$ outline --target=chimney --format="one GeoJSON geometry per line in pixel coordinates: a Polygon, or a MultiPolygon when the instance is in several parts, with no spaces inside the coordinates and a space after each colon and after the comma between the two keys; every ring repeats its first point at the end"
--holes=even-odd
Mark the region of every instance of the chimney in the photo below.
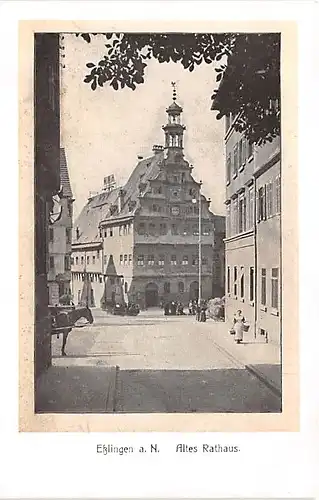
{"type": "Polygon", "coordinates": [[[95,191],[89,191],[88,201],[90,202],[95,196],[97,196],[98,193],[95,191]]]}
{"type": "Polygon", "coordinates": [[[153,150],[154,155],[159,154],[159,153],[163,152],[164,148],[163,146],[159,145],[153,145],[152,152],[153,150]]]}
{"type": "Polygon", "coordinates": [[[116,188],[116,183],[114,174],[112,174],[105,177],[104,178],[103,187],[103,191],[109,192],[116,188]]]}

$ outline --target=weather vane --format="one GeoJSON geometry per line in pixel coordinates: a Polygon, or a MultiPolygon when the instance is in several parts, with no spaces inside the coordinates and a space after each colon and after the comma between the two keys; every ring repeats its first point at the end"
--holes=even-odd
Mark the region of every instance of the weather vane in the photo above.
{"type": "Polygon", "coordinates": [[[172,80],[171,84],[173,88],[173,101],[176,101],[176,82],[173,82],[172,80]]]}

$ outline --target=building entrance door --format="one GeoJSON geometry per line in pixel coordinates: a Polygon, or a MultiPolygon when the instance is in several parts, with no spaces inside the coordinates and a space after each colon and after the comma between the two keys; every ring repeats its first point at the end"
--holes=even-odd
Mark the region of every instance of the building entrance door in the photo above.
{"type": "Polygon", "coordinates": [[[154,307],[158,305],[158,286],[154,283],[149,283],[145,288],[145,303],[146,307],[154,307]]]}
{"type": "Polygon", "coordinates": [[[198,300],[199,292],[199,283],[196,281],[195,281],[190,284],[189,295],[189,300],[198,300]]]}

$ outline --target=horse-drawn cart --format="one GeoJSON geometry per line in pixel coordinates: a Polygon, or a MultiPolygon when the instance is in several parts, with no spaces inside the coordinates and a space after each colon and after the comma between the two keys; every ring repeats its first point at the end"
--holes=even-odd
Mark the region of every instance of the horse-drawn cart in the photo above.
{"type": "Polygon", "coordinates": [[[64,335],[63,336],[62,351],[62,355],[66,356],[65,349],[67,338],[72,329],[85,326],[86,325],[76,325],[76,323],[79,319],[83,318],[87,320],[87,324],[93,324],[93,318],[91,310],[87,307],[81,307],[77,308],[73,305],[60,305],[58,306],[49,306],[49,310],[51,317],[52,322],[51,335],[57,335],[58,339],[60,334],[64,335]]]}

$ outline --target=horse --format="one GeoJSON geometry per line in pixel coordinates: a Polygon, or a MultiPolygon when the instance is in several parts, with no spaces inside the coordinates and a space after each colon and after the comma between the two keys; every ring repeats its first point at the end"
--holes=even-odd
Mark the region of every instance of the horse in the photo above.
{"type": "MultiPolygon", "coordinates": [[[[91,310],[87,307],[81,307],[68,311],[59,311],[55,316],[55,327],[60,329],[56,334],[62,333],[63,337],[62,347],[61,352],[62,356],[66,356],[65,349],[66,344],[68,336],[74,326],[75,322],[81,318],[85,318],[91,324],[94,322],[91,310]]],[[[52,334],[55,334],[54,330],[52,334]]]]}

